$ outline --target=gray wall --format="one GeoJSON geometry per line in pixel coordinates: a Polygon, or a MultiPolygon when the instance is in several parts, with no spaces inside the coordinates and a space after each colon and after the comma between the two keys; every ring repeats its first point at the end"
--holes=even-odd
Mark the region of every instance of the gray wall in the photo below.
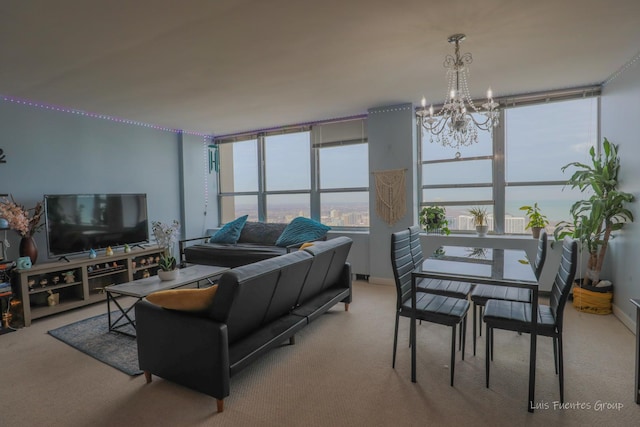
{"type": "MultiPolygon", "coordinates": [[[[181,183],[190,190],[185,191],[185,203],[195,203],[204,185],[203,145],[201,137],[186,137],[181,147],[180,136],[175,133],[134,125],[0,101],[0,147],[6,155],[6,164],[0,164],[0,193],[12,194],[18,203],[31,208],[47,194],[86,193],[147,193],[149,219],[168,222],[175,218],[182,221],[180,205],[181,183]],[[187,171],[184,180],[180,180],[181,161],[187,171]]],[[[193,210],[189,210],[187,228],[202,227],[203,206],[198,206],[193,210]]],[[[15,231],[8,231],[7,236],[12,246],[7,250],[7,259],[17,258],[19,236],[15,231]]],[[[47,261],[45,232],[35,235],[39,251],[38,263],[47,261]]]]}
{"type": "Polygon", "coordinates": [[[393,106],[370,109],[368,119],[369,157],[369,169],[371,173],[379,171],[395,169],[406,169],[405,183],[406,197],[406,215],[394,224],[390,225],[383,221],[375,212],[376,200],[375,179],[372,173],[369,182],[370,192],[370,219],[369,254],[370,282],[374,283],[393,284],[393,275],[390,260],[390,234],[413,225],[417,216],[416,195],[414,190],[416,181],[415,174],[417,150],[415,127],[415,117],[412,103],[393,106]]]}
{"type": "Polygon", "coordinates": [[[183,226],[182,231],[184,237],[191,238],[205,235],[205,230],[218,226],[218,217],[216,205],[217,187],[215,172],[209,173],[208,156],[208,149],[209,141],[204,141],[203,136],[187,135],[182,135],[181,150],[182,157],[181,162],[182,166],[181,185],[183,198],[180,206],[183,226]]]}
{"type": "Polygon", "coordinates": [[[640,115],[640,61],[636,61],[603,87],[602,98],[601,134],[611,142],[619,145],[619,152],[621,159],[619,178],[621,190],[632,193],[637,201],[629,205],[636,222],[629,224],[611,240],[605,262],[604,278],[610,277],[614,285],[614,309],[617,316],[630,325],[635,317],[635,310],[628,298],[640,298],[640,264],[636,261],[640,250],[640,210],[639,206],[640,192],[640,169],[636,166],[640,157],[640,123],[638,119],[640,115]]]}

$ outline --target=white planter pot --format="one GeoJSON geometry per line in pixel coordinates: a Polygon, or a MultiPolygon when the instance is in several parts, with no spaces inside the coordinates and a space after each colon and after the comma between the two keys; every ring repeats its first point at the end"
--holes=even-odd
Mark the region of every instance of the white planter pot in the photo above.
{"type": "Polygon", "coordinates": [[[476,226],[476,231],[478,235],[478,236],[482,237],[486,236],[488,230],[488,226],[486,225],[482,225],[484,226],[476,226]]]}
{"type": "Polygon", "coordinates": [[[161,281],[164,281],[175,280],[177,277],[179,269],[175,269],[170,271],[158,270],[157,274],[161,281]]]}

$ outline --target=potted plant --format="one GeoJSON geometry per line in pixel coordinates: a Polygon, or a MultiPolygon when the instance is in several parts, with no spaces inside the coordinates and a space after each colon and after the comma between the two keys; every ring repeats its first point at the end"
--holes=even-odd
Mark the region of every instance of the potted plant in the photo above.
{"type": "Polygon", "coordinates": [[[482,237],[485,236],[488,230],[487,219],[487,213],[486,208],[479,207],[475,207],[468,210],[469,214],[473,217],[473,221],[476,228],[477,234],[482,237]]]}
{"type": "Polygon", "coordinates": [[[633,215],[624,205],[635,200],[632,194],[618,190],[618,173],[620,166],[620,159],[618,155],[618,147],[604,138],[602,154],[596,155],[594,146],[590,148],[591,165],[576,162],[570,163],[562,167],[563,171],[569,167],[573,167],[577,169],[566,183],[583,192],[588,190],[593,193],[588,199],[579,201],[573,204],[570,210],[573,222],[560,222],[554,232],[555,239],[560,240],[566,236],[570,236],[579,240],[588,253],[588,258],[586,274],[582,281],[584,287],[597,285],[601,280],[600,276],[608,245],[609,239],[614,237],[613,233],[623,228],[624,224],[628,222],[633,222],[633,215]]]}
{"type": "Polygon", "coordinates": [[[529,221],[525,227],[525,229],[531,229],[533,238],[538,240],[540,233],[540,231],[544,228],[549,224],[547,217],[541,213],[536,201],[533,206],[525,205],[518,209],[526,211],[526,214],[529,219],[529,221]]]}
{"type": "Polygon", "coordinates": [[[158,246],[164,250],[158,262],[159,269],[158,272],[158,277],[162,280],[174,280],[177,276],[178,271],[176,258],[173,255],[174,246],[178,239],[180,226],[178,221],[174,220],[170,226],[159,221],[152,222],[152,230],[157,242],[158,246]]]}
{"type": "Polygon", "coordinates": [[[427,206],[422,208],[419,214],[419,222],[423,229],[428,233],[433,233],[449,235],[451,230],[448,227],[448,222],[446,219],[446,211],[444,207],[438,206],[427,206]]]}

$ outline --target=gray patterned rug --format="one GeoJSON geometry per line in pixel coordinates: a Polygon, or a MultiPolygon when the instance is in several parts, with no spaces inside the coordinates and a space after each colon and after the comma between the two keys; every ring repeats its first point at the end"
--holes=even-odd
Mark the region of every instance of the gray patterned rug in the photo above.
{"type": "MultiPolygon", "coordinates": [[[[115,368],[129,375],[138,375],[142,373],[138,366],[137,347],[136,339],[122,334],[108,331],[108,324],[106,313],[48,331],[49,334],[58,339],[90,356],[115,368]]],[[[132,333],[136,333],[130,325],[122,330],[132,333]]],[[[112,319],[116,312],[112,313],[112,319]]]]}

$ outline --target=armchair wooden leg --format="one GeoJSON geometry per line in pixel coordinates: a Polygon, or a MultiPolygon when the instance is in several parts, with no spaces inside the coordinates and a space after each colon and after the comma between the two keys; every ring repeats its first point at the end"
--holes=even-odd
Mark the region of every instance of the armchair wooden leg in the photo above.
{"type": "Polygon", "coordinates": [[[349,303],[345,303],[345,311],[348,312],[349,310],[349,303]]]}
{"type": "Polygon", "coordinates": [[[290,345],[294,345],[295,343],[295,336],[291,336],[289,339],[289,343],[290,345]]]}
{"type": "Polygon", "coordinates": [[[151,383],[152,381],[152,376],[151,372],[147,371],[144,371],[144,375],[146,380],[146,383],[151,383]]]}
{"type": "Polygon", "coordinates": [[[217,403],[217,412],[219,413],[223,412],[224,407],[224,403],[223,399],[216,399],[217,403]]]}

